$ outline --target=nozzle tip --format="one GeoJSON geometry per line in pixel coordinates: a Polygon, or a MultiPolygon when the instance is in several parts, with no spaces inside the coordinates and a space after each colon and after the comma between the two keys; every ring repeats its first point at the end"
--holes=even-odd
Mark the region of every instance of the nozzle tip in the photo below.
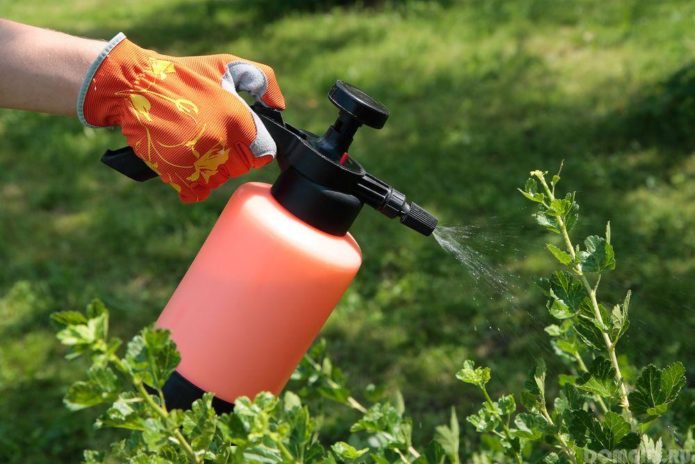
{"type": "Polygon", "coordinates": [[[403,213],[401,217],[401,223],[410,228],[426,236],[430,236],[438,224],[438,219],[426,210],[413,202],[410,202],[408,211],[403,213]]]}

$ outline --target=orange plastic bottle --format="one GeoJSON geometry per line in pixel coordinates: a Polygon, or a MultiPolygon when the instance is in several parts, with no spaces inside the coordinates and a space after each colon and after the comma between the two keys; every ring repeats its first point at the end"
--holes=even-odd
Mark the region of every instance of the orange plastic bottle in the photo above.
{"type": "MultiPolygon", "coordinates": [[[[362,264],[360,248],[348,231],[364,204],[370,205],[388,217],[399,217],[403,224],[425,235],[431,234],[437,223],[436,218],[389,185],[368,173],[346,153],[354,135],[361,124],[381,128],[389,115],[387,109],[358,89],[339,81],[329,93],[329,98],[340,109],[338,118],[321,138],[283,122],[280,112],[256,104],[253,108],[276,142],[281,173],[274,184],[247,183],[238,188],[229,201],[197,256],[157,321],[159,327],[169,329],[181,355],[181,363],[163,388],[169,408],[187,408],[206,391],[215,393],[213,404],[218,411],[229,411],[240,394],[252,397],[262,391],[280,392],[362,264]]],[[[102,161],[136,180],[145,180],[156,175],[127,148],[105,154],[102,161]]]]}
{"type": "Polygon", "coordinates": [[[279,393],[360,267],[361,255],[359,246],[350,234],[339,236],[329,234],[303,222],[286,210],[271,194],[269,184],[247,183],[237,189],[157,322],[157,326],[169,329],[183,358],[177,369],[178,375],[202,390],[213,392],[217,398],[232,403],[239,395],[254,396],[261,391],[279,393]]]}

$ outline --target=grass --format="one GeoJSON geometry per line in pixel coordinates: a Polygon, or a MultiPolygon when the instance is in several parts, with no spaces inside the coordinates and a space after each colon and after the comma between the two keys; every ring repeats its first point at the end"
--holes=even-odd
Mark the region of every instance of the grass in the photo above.
{"type": "MultiPolygon", "coordinates": [[[[633,288],[633,325],[623,348],[635,361],[681,359],[692,373],[695,347],[690,341],[695,315],[695,155],[695,42],[692,38],[695,6],[688,1],[576,1],[401,2],[369,8],[274,8],[267,2],[133,1],[105,2],[28,0],[3,6],[4,17],[105,40],[123,29],[134,42],[171,54],[199,54],[227,51],[273,65],[289,102],[286,120],[319,133],[335,115],[324,94],[338,77],[362,87],[390,107],[392,116],[383,131],[361,130],[352,155],[439,216],[444,224],[474,224],[482,236],[473,243],[513,279],[513,304],[473,280],[433,242],[366,210],[352,229],[364,252],[364,266],[323,332],[333,356],[355,385],[379,384],[401,389],[416,420],[415,434],[430,437],[433,424],[444,421],[453,403],[462,417],[479,403],[458,386],[452,374],[465,357],[480,358],[496,372],[497,388],[516,391],[534,359],[550,351],[542,330],[548,319],[534,279],[554,266],[542,246],[542,232],[531,223],[529,208],[515,190],[534,168],[555,169],[564,158],[565,186],[576,190],[584,212],[579,234],[602,231],[605,219],[611,219],[619,266],[609,294],[617,301],[626,287],[633,288]]],[[[135,184],[100,165],[98,158],[106,147],[120,147],[125,140],[113,131],[84,129],[74,120],[2,109],[0,121],[0,463],[76,462],[83,447],[97,446],[110,437],[92,430],[90,414],[68,414],[60,404],[66,383],[83,374],[64,362],[47,315],[54,310],[83,307],[92,297],[101,297],[112,309],[114,330],[125,338],[157,317],[236,185],[249,180],[272,181],[278,172],[275,166],[228,183],[204,203],[185,207],[162,183],[135,184]]],[[[326,434],[338,434],[339,419],[327,418],[326,434]]]]}

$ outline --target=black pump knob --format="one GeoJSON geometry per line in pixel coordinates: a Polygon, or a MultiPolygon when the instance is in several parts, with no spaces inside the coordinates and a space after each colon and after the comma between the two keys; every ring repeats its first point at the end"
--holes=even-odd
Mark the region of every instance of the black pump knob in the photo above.
{"type": "Polygon", "coordinates": [[[354,118],[361,124],[377,129],[382,128],[389,117],[389,111],[385,106],[371,97],[361,90],[339,79],[329,92],[328,98],[334,105],[354,118]]]}
{"type": "Polygon", "coordinates": [[[340,111],[337,119],[315,143],[316,148],[325,156],[335,161],[339,161],[348,150],[354,135],[360,126],[365,125],[378,129],[383,127],[389,115],[387,108],[361,90],[342,81],[338,80],[329,92],[328,98],[340,111]]]}

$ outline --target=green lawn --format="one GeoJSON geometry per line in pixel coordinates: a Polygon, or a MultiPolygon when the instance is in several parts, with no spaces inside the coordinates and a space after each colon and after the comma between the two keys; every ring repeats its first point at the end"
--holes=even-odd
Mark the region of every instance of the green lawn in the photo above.
{"type": "MultiPolygon", "coordinates": [[[[692,377],[695,367],[695,154],[695,3],[688,1],[652,1],[560,0],[401,2],[375,8],[306,10],[268,2],[172,0],[140,1],[28,0],[3,4],[1,16],[105,40],[122,30],[138,44],[172,54],[199,54],[227,51],[274,66],[288,101],[287,120],[300,127],[321,132],[335,115],[324,95],[337,78],[356,84],[384,102],[393,113],[384,130],[361,129],[351,155],[441,217],[441,223],[475,225],[480,236],[472,241],[511,281],[511,294],[500,294],[473,279],[434,243],[367,209],[352,229],[364,252],[364,266],[323,332],[335,361],[358,387],[374,383],[402,389],[419,436],[429,437],[454,404],[460,417],[476,408],[481,400],[452,377],[462,360],[470,356],[494,368],[493,390],[518,390],[535,357],[553,355],[542,328],[550,322],[534,280],[554,267],[543,245],[544,233],[532,223],[530,206],[516,191],[532,168],[555,170],[564,158],[564,187],[576,190],[583,213],[578,235],[601,231],[610,218],[619,266],[604,290],[617,302],[628,286],[633,289],[632,326],[622,349],[637,363],[682,359],[692,377]]],[[[77,462],[82,448],[98,446],[112,435],[92,430],[92,413],[67,413],[60,402],[68,381],[83,375],[78,364],[66,364],[48,317],[53,310],[82,307],[96,296],[112,308],[113,329],[125,338],[156,318],[235,187],[248,179],[271,181],[278,174],[275,166],[228,183],[202,204],[183,206],[169,188],[157,181],[138,185],[102,166],[97,159],[106,147],[121,147],[125,140],[114,131],[83,129],[77,121],[2,109],[0,121],[0,463],[77,462]]],[[[328,417],[325,434],[338,434],[339,425],[328,417]]],[[[473,446],[474,434],[467,430],[464,446],[473,446]]]]}

